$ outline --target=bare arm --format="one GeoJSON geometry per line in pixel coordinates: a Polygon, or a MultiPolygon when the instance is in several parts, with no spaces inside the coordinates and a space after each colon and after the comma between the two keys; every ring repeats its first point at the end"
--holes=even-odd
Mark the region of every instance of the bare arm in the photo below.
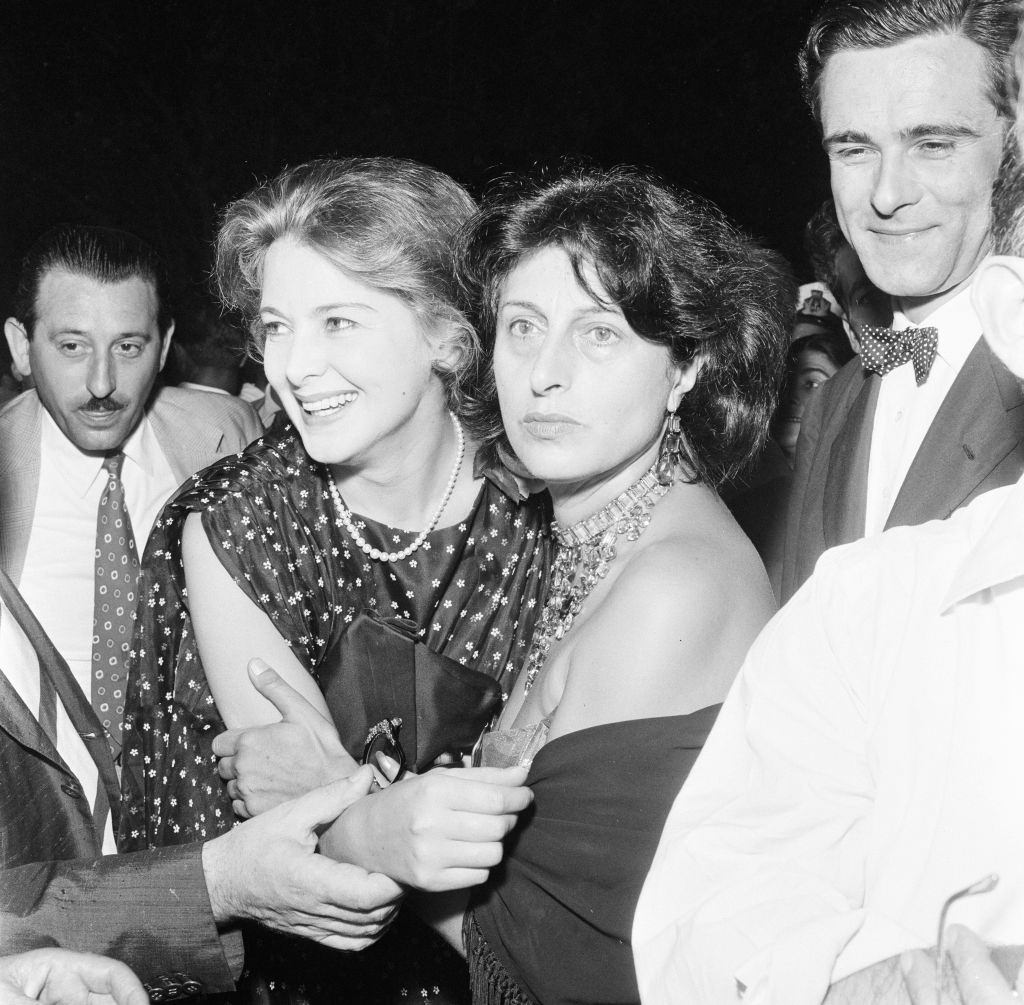
{"type": "Polygon", "coordinates": [[[246,666],[251,658],[260,657],[268,663],[319,712],[329,717],[326,704],[316,683],[292,652],[268,616],[255,605],[235,583],[214,552],[201,523],[201,515],[193,512],[186,520],[182,540],[182,553],[191,617],[204,668],[218,709],[225,723],[233,728],[279,722],[281,717],[277,709],[250,684],[246,666]]]}

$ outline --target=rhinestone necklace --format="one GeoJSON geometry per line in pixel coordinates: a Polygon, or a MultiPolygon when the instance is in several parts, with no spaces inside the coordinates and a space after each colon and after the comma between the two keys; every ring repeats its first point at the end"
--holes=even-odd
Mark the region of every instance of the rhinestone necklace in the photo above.
{"type": "Polygon", "coordinates": [[[458,442],[456,458],[442,498],[429,523],[410,545],[398,552],[386,552],[372,546],[362,536],[354,524],[352,513],[344,503],[333,475],[328,476],[328,485],[338,515],[335,524],[339,527],[344,527],[354,544],[373,560],[390,563],[403,560],[417,551],[438,523],[453,493],[463,462],[465,451],[465,436],[460,422],[456,415],[450,411],[449,415],[455,430],[458,442]]]}
{"type": "Polygon", "coordinates": [[[580,612],[587,597],[608,572],[610,564],[617,557],[616,540],[623,535],[631,542],[637,540],[650,523],[652,507],[671,487],[659,479],[655,466],[595,514],[564,528],[552,522],[552,529],[557,545],[557,552],[552,567],[549,595],[536,628],[525,666],[524,693],[528,693],[546,662],[553,643],[563,638],[580,612]]]}

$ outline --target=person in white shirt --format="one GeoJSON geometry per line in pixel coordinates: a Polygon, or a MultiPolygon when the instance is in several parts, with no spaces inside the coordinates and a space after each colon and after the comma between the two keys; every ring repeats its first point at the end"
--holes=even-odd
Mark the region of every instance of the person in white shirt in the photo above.
{"type": "MultiPolygon", "coordinates": [[[[949,932],[945,1002],[1009,1004],[1024,945],[1024,803],[1017,797],[1024,754],[1021,630],[1024,625],[1024,482],[995,489],[942,521],[895,529],[827,553],[811,578],[756,641],[689,780],[672,808],[635,915],[633,944],[644,1005],[737,1001],[792,1005],[895,1002],[933,1005],[936,984],[935,950],[943,905],[960,890],[978,890],[951,903],[947,920],[972,929],[949,932]]],[[[994,201],[996,251],[980,265],[973,281],[973,300],[990,349],[1018,379],[1024,379],[1024,174],[1016,140],[1011,134],[994,201]]]]}
{"type": "Polygon", "coordinates": [[[893,298],[894,317],[891,330],[864,329],[862,358],[850,362],[810,403],[803,418],[787,518],[782,568],[774,583],[781,603],[792,597],[824,550],[885,529],[943,518],[984,491],[1014,482],[1024,468],[1024,393],[980,338],[983,328],[971,304],[971,289],[979,263],[990,249],[990,199],[1010,110],[1003,73],[1016,32],[1017,8],[1013,0],[875,0],[862,4],[830,0],[813,21],[800,60],[806,97],[822,131],[838,223],[872,283],[893,298]]]}

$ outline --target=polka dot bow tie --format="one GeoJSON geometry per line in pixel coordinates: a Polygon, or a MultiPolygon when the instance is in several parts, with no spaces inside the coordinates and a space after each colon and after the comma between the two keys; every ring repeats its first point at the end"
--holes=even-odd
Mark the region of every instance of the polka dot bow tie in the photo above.
{"type": "Polygon", "coordinates": [[[911,328],[896,332],[888,328],[866,326],[860,330],[861,356],[864,369],[883,375],[911,360],[917,385],[921,385],[927,380],[937,352],[938,331],[935,327],[911,328]]]}

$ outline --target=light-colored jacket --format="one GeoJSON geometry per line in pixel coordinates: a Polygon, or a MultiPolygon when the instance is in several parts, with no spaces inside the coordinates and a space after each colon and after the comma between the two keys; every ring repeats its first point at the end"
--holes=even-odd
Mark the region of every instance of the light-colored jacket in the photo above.
{"type": "MultiPolygon", "coordinates": [[[[240,451],[263,431],[251,407],[237,398],[174,387],[163,387],[155,392],[146,413],[161,447],[179,483],[224,455],[240,451]]],[[[40,451],[43,407],[34,389],[20,395],[0,410],[0,566],[17,585],[20,581],[33,520],[40,473],[40,451]]]]}

